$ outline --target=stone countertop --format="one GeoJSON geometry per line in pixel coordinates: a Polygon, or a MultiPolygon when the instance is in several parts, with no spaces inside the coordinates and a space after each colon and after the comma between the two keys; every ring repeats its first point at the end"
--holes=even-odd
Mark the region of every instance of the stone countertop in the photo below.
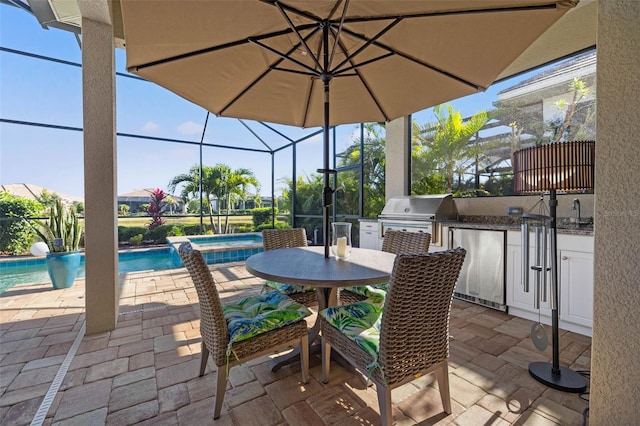
{"type": "MultiPolygon", "coordinates": [[[[520,217],[498,216],[462,216],[460,221],[440,221],[441,224],[450,228],[469,229],[498,230],[506,230],[519,231],[521,228],[520,217]]],[[[593,236],[593,224],[583,225],[580,228],[576,228],[575,225],[567,223],[563,218],[558,218],[559,225],[557,229],[558,234],[580,235],[593,236]]]]}

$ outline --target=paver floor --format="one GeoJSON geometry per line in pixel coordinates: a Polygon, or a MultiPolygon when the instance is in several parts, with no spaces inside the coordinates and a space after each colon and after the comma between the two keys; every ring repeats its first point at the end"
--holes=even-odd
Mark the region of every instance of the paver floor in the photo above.
{"type": "MultiPolygon", "coordinates": [[[[53,290],[49,283],[14,287],[0,295],[0,425],[12,425],[41,424],[52,425],[126,425],[130,424],[173,425],[215,424],[212,419],[216,371],[198,377],[200,354],[199,312],[196,292],[185,269],[127,274],[122,281],[119,321],[116,329],[108,333],[84,336],[84,280],[79,278],[70,289],[53,290]]],[[[532,322],[466,302],[454,300],[450,324],[450,349],[449,372],[453,413],[445,415],[432,374],[392,391],[393,414],[396,425],[509,425],[582,425],[588,415],[588,393],[583,395],[560,392],[544,386],[529,376],[527,368],[531,361],[551,361],[551,347],[544,352],[536,350],[529,337],[532,322]]],[[[231,369],[222,415],[215,425],[376,425],[380,423],[375,387],[367,385],[361,376],[333,363],[329,384],[322,384],[319,357],[312,358],[310,383],[302,384],[298,364],[272,372],[269,366],[270,357],[266,356],[231,369]]],[[[263,281],[250,275],[241,262],[211,266],[224,302],[260,292],[263,281]]],[[[560,364],[589,375],[591,338],[560,330],[560,364]]]]}

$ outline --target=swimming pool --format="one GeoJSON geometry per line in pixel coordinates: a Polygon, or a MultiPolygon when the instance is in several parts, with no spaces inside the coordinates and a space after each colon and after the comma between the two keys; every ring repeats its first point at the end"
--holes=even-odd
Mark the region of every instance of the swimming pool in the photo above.
{"type": "Polygon", "coordinates": [[[187,241],[191,243],[194,249],[199,250],[208,264],[223,263],[237,261],[243,261],[252,255],[263,251],[262,233],[242,233],[240,234],[204,235],[192,236],[179,236],[167,238],[169,244],[175,251],[176,255],[180,244],[187,241]]]}
{"type": "MultiPolygon", "coordinates": [[[[263,250],[261,233],[249,233],[247,234],[239,234],[207,236],[169,237],[168,247],[124,250],[120,251],[118,257],[118,264],[119,274],[151,270],[162,270],[182,267],[182,263],[177,252],[178,245],[185,241],[190,241],[194,248],[201,250],[203,256],[208,264],[247,260],[246,258],[263,250]]],[[[0,259],[0,293],[18,284],[50,282],[44,257],[26,257],[15,259],[0,259]]],[[[83,255],[78,277],[83,277],[85,273],[83,255]]]]}

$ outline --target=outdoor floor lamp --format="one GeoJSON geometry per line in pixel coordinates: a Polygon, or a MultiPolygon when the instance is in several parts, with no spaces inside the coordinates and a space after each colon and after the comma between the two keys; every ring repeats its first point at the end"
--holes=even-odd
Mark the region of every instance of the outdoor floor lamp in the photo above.
{"type": "MultiPolygon", "coordinates": [[[[557,259],[557,227],[556,212],[557,204],[556,192],[577,192],[593,190],[594,182],[595,141],[575,141],[536,146],[516,151],[513,158],[514,186],[515,192],[520,194],[549,193],[549,216],[524,213],[522,217],[522,249],[523,281],[524,291],[529,293],[529,271],[534,270],[535,292],[534,304],[539,310],[540,302],[547,302],[547,285],[549,281],[549,300],[552,316],[552,363],[544,362],[533,362],[529,364],[530,375],[545,385],[565,392],[583,392],[586,388],[586,381],[584,377],[568,368],[559,366],[558,299],[559,291],[557,259]],[[535,265],[529,266],[529,225],[532,221],[535,225],[535,265]]],[[[540,348],[534,334],[537,323],[532,330],[532,338],[537,348],[543,351],[546,346],[546,334],[540,348]]]]}

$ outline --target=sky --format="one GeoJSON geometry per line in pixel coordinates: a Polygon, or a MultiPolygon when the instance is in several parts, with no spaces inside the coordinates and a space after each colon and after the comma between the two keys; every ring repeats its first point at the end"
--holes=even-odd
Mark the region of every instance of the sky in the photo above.
{"type": "MultiPolygon", "coordinates": [[[[0,119],[82,128],[82,85],[81,68],[0,51],[0,119]]],[[[82,132],[6,123],[0,123],[0,184],[29,183],[45,187],[60,193],[84,197],[83,172],[83,143],[82,132]]],[[[116,80],[117,131],[121,133],[159,137],[200,143],[207,114],[205,110],[150,82],[119,76],[116,80]]],[[[166,190],[171,179],[198,164],[200,153],[197,145],[182,143],[170,143],[120,136],[117,143],[118,195],[146,188],[159,188],[166,190]]],[[[73,33],[55,29],[44,30],[33,15],[13,7],[0,3],[0,43],[2,47],[77,63],[81,63],[81,51],[73,33]]],[[[203,140],[208,143],[266,150],[264,143],[273,149],[286,145],[290,141],[257,122],[215,117],[210,114],[203,140]],[[254,136],[251,131],[255,132],[263,142],[254,136]]],[[[269,154],[218,148],[204,147],[203,164],[210,166],[222,163],[234,168],[250,168],[261,183],[261,194],[271,196],[271,158],[269,154]]],[[[311,174],[322,167],[322,136],[318,134],[298,144],[296,167],[298,176],[311,174]]],[[[482,109],[490,108],[499,91],[529,76],[524,74],[519,79],[491,86],[487,91],[450,102],[464,116],[469,116],[482,109]]],[[[282,187],[280,180],[291,176],[292,152],[290,147],[274,155],[275,193],[279,194],[282,187]]],[[[360,130],[357,124],[350,124],[337,127],[336,143],[339,151],[350,145],[360,130]]],[[[319,128],[304,129],[288,126],[270,125],[292,140],[300,140],[320,130],[319,128]]],[[[433,121],[431,109],[414,113],[412,118],[422,124],[433,121]]],[[[116,71],[125,74],[125,51],[116,48],[116,71]]]]}

